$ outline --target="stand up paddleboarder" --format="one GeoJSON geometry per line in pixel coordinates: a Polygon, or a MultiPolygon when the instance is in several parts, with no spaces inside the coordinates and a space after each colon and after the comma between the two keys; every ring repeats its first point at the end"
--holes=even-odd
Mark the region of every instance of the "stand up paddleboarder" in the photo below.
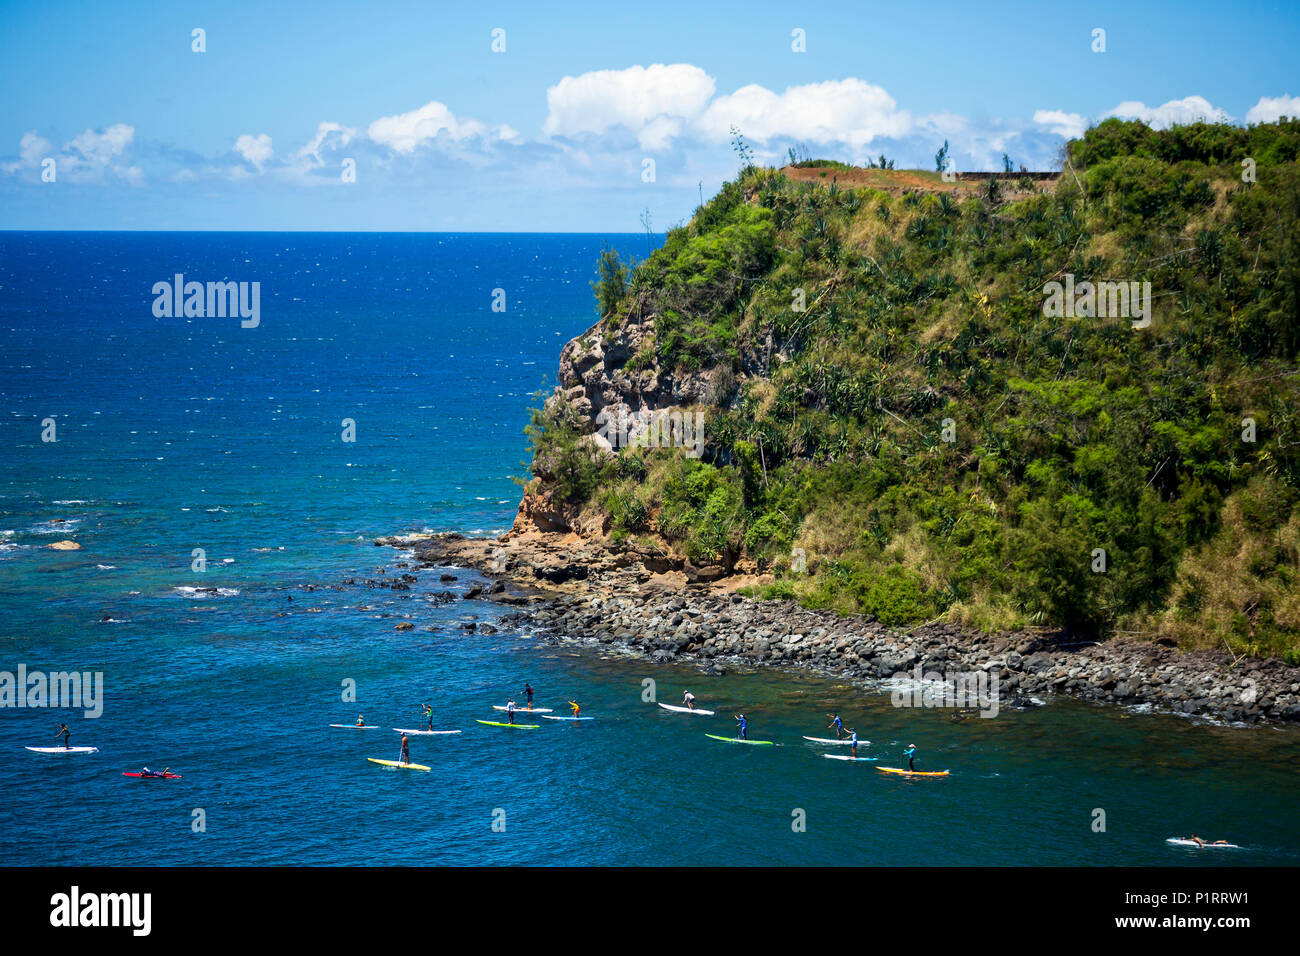
{"type": "Polygon", "coordinates": [[[843,722],[838,712],[827,715],[832,719],[827,729],[834,729],[836,732],[836,740],[841,739],[843,735],[843,722]]]}
{"type": "Polygon", "coordinates": [[[909,745],[902,755],[908,759],[909,771],[915,771],[914,761],[916,757],[917,749],[915,744],[909,744],[909,745]]]}
{"type": "Polygon", "coordinates": [[[747,740],[747,718],[742,714],[734,716],[738,723],[738,738],[742,740],[747,740]]]}

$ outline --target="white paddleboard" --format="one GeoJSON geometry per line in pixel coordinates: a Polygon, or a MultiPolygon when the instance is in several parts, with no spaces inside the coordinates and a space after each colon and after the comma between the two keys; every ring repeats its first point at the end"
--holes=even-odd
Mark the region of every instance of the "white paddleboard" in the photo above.
{"type": "Polygon", "coordinates": [[[714,711],[697,708],[693,709],[683,706],[671,705],[660,702],[660,707],[673,712],[693,714],[708,716],[715,715],[714,711]]]}
{"type": "MultiPolygon", "coordinates": [[[[829,745],[851,745],[852,741],[848,738],[840,739],[820,738],[804,735],[803,739],[817,743],[829,745]]],[[[862,739],[858,739],[859,746],[868,745],[870,741],[862,739]]]]}
{"type": "Polygon", "coordinates": [[[82,754],[98,752],[98,747],[26,747],[25,749],[34,752],[53,755],[64,754],[82,754]]]}
{"type": "Polygon", "coordinates": [[[822,756],[830,759],[834,759],[850,761],[874,761],[879,758],[867,757],[853,757],[852,755],[832,754],[823,754],[822,756]]]}
{"type": "Polygon", "coordinates": [[[409,735],[439,735],[458,734],[463,732],[460,730],[432,730],[392,728],[397,732],[409,735]]]}
{"type": "Polygon", "coordinates": [[[379,725],[367,725],[345,724],[330,724],[329,726],[333,728],[350,729],[380,729],[379,725]]]}
{"type": "Polygon", "coordinates": [[[583,721],[592,720],[595,718],[589,717],[555,716],[554,716],[543,714],[543,719],[559,720],[564,721],[583,721]]]}
{"type": "MultiPolygon", "coordinates": [[[[515,713],[530,714],[546,714],[554,712],[551,708],[547,708],[535,707],[530,709],[525,706],[516,706],[515,713]]],[[[504,712],[508,711],[508,707],[494,705],[493,709],[497,711],[504,712]]]]}
{"type": "Polygon", "coordinates": [[[1203,844],[1199,844],[1191,840],[1180,838],[1169,838],[1165,841],[1169,844],[1174,845],[1208,849],[1212,849],[1241,848],[1237,845],[1228,843],[1213,843],[1207,842],[1203,844]]]}

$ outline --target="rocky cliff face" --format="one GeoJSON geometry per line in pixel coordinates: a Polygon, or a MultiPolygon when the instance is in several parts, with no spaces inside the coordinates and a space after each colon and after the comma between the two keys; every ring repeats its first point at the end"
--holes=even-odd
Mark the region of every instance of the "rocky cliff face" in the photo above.
{"type": "Polygon", "coordinates": [[[687,371],[660,367],[654,351],[655,319],[652,315],[605,319],[567,343],[560,354],[559,382],[548,402],[567,402],[582,420],[590,423],[594,443],[606,452],[613,447],[607,434],[615,421],[641,419],[656,412],[668,412],[699,405],[717,405],[725,396],[719,386],[720,375],[714,370],[687,371]]]}
{"type": "MultiPolygon", "coordinates": [[[[655,323],[653,315],[603,319],[563,346],[559,362],[559,384],[545,402],[551,412],[556,404],[568,405],[599,454],[612,454],[617,448],[638,440],[638,427],[658,418],[660,430],[650,433],[650,443],[686,444],[689,454],[701,455],[707,438],[701,406],[715,406],[734,392],[734,381],[716,370],[686,370],[661,368],[654,351],[655,323]],[[682,428],[683,410],[693,407],[698,411],[686,417],[686,428],[682,428]]],[[[609,530],[598,516],[585,516],[553,492],[547,462],[535,461],[532,465],[535,477],[525,488],[511,536],[533,531],[575,532],[583,536],[600,536],[609,530]]],[[[641,426],[640,437],[646,441],[646,429],[641,426]]]]}

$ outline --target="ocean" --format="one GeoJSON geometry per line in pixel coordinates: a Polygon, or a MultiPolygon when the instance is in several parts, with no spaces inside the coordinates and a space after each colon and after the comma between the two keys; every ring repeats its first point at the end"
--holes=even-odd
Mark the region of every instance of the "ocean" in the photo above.
{"type": "Polygon", "coordinates": [[[372,545],[376,536],[437,529],[496,536],[511,527],[525,465],[528,410],[553,385],[561,345],[596,321],[591,283],[603,243],[629,258],[645,254],[646,236],[255,233],[0,233],[0,671],[103,673],[102,711],[0,706],[0,862],[9,865],[1214,865],[1295,865],[1300,859],[1300,823],[1293,810],[1300,731],[1234,726],[1064,700],[953,725],[941,712],[892,707],[888,690],[766,669],[708,678],[692,668],[539,643],[525,628],[469,635],[461,624],[494,622],[508,610],[487,602],[429,600],[481,580],[466,568],[420,573],[408,591],[381,586],[411,571],[408,553],[372,545]],[[236,316],[156,316],[154,286],[180,275],[187,281],[259,283],[257,327],[236,316]],[[889,779],[866,762],[829,761],[801,735],[823,736],[830,709],[848,716],[880,764],[898,766],[906,744],[918,744],[922,769],[951,769],[947,779],[889,779]],[[476,724],[528,680],[556,711],[576,697],[594,721],[515,732],[476,724]],[[421,726],[420,703],[433,703],[436,725],[462,734],[411,738],[411,756],[431,773],[382,769],[366,757],[397,758],[397,727],[421,726]],[[645,699],[647,679],[668,703],[690,688],[716,718],[671,715],[645,699]],[[52,745],[58,722],[98,754],[48,757],[23,748],[52,745]],[[749,715],[751,735],[779,747],[730,747],[703,734],[730,735],[737,708],[749,715]],[[1192,832],[1241,844],[1241,851],[1187,851],[1163,841],[1192,832]],[[183,773],[182,781],[142,781],[121,776],[144,766],[183,773]],[[331,729],[362,714],[384,730],[331,729]]]}

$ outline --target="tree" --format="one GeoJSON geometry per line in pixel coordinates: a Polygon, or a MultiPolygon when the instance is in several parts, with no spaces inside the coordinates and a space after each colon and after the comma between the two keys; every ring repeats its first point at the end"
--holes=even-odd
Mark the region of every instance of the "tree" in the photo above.
{"type": "Polygon", "coordinates": [[[949,155],[949,144],[946,138],[942,146],[935,155],[936,171],[943,173],[947,166],[949,155]]]}
{"type": "Polygon", "coordinates": [[[611,247],[606,246],[602,250],[598,266],[598,281],[592,283],[598,303],[599,316],[603,318],[612,313],[626,292],[628,277],[627,269],[620,260],[617,251],[611,247]]]}
{"type": "Polygon", "coordinates": [[[646,232],[647,238],[647,257],[651,254],[652,220],[650,211],[647,207],[640,216],[640,221],[646,232]]]}
{"type": "Polygon", "coordinates": [[[748,171],[754,167],[753,151],[746,142],[738,127],[730,127],[732,149],[738,156],[742,163],[742,172],[748,171]]]}

